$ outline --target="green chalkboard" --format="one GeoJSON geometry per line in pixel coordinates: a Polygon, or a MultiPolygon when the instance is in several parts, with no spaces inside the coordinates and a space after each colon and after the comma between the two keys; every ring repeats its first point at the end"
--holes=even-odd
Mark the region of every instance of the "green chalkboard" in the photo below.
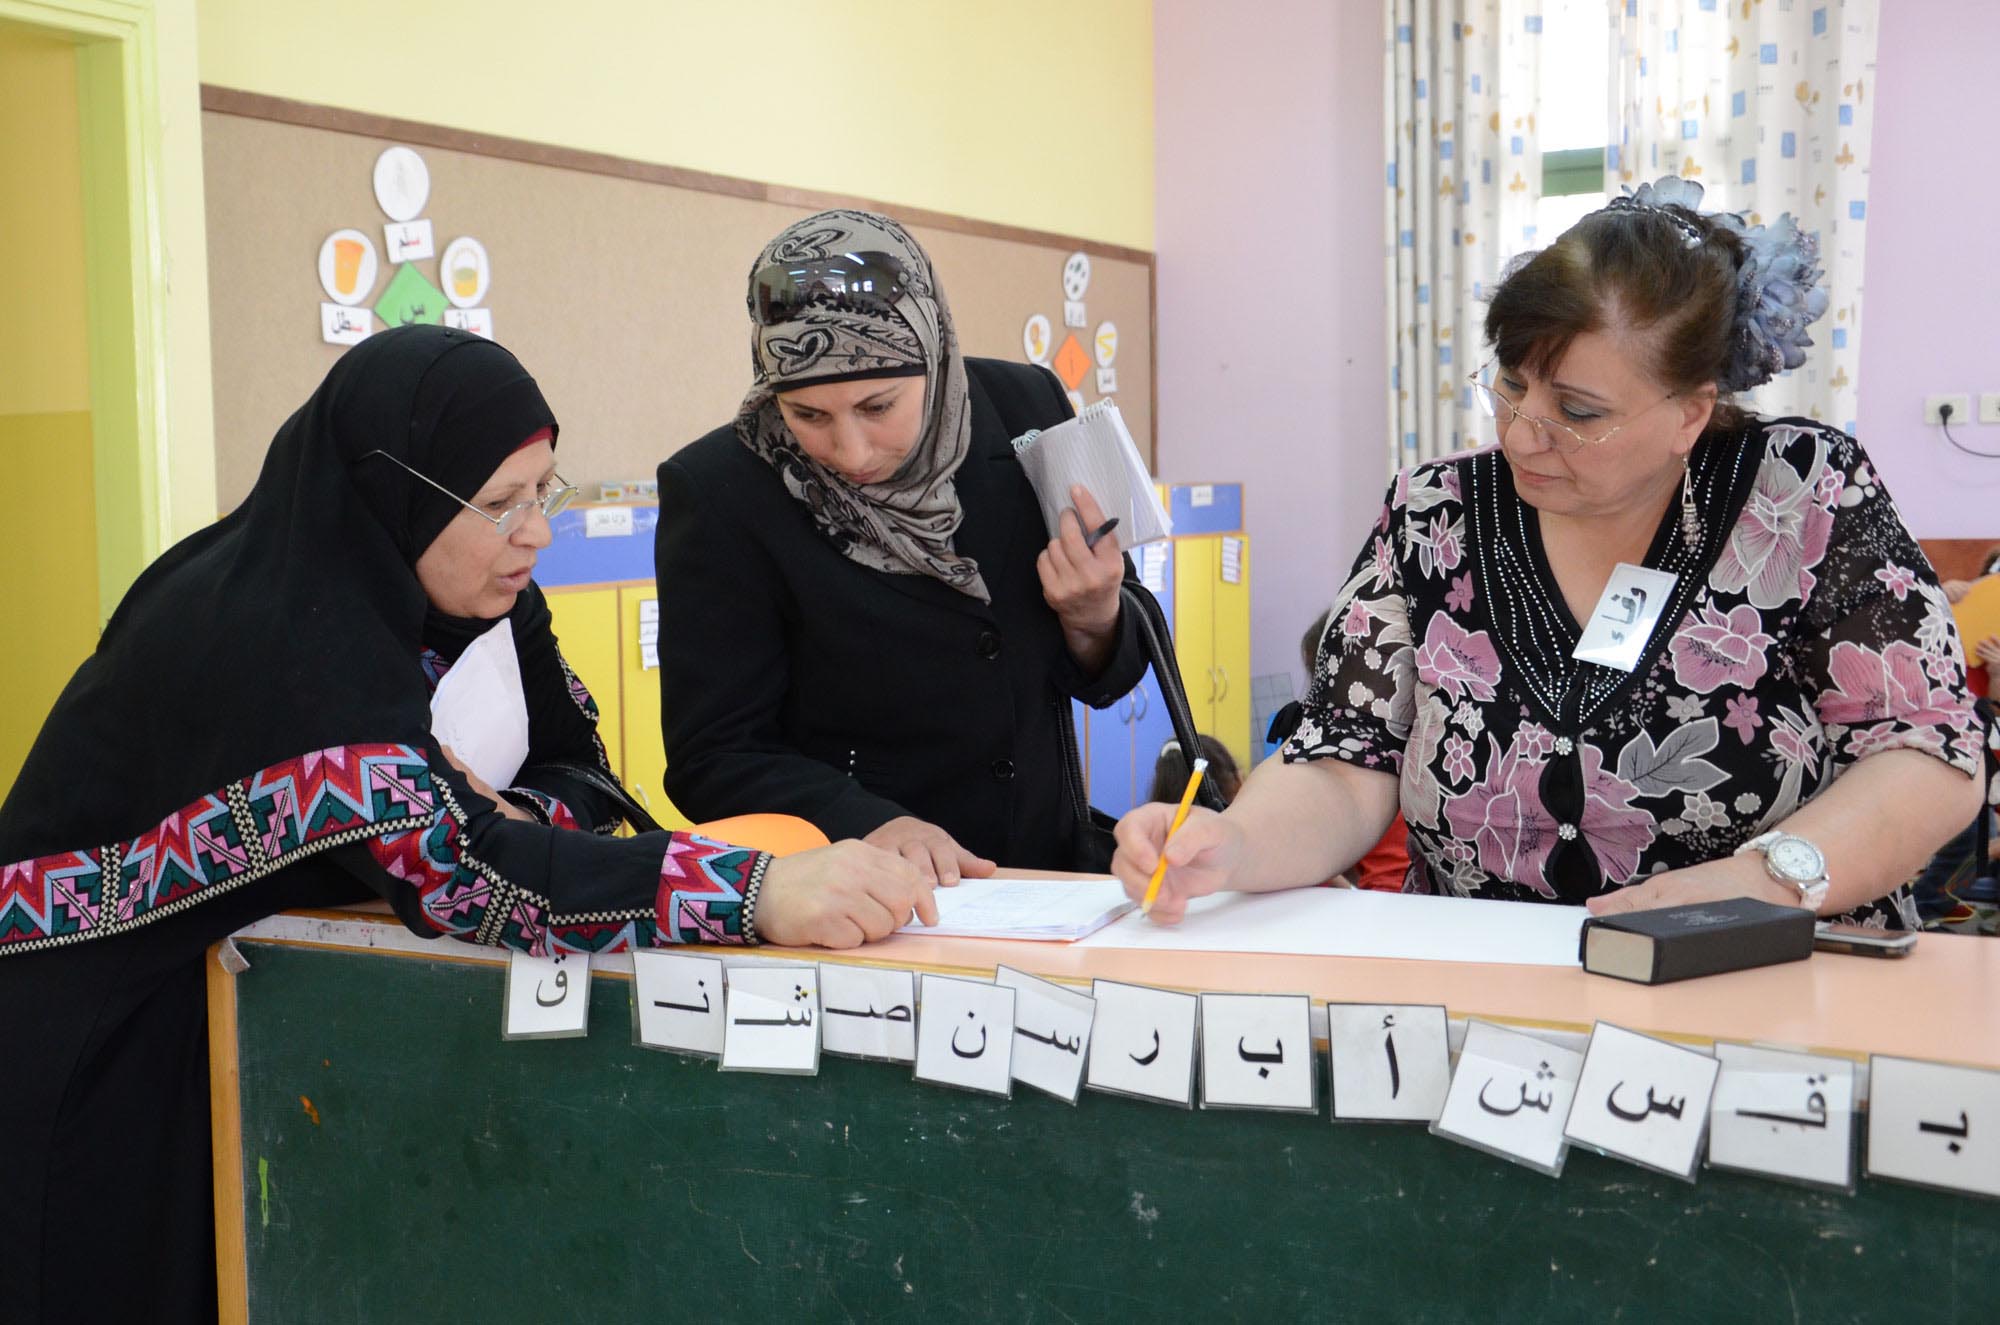
{"type": "Polygon", "coordinates": [[[250,1305],[252,1321],[864,1320],[1526,1320],[1896,1319],[1901,1322],[1991,1319],[2000,1204],[1870,1181],[1852,1198],[1714,1172],[1692,1186],[1580,1152],[1556,1181],[1403,1126],[1333,1126],[1326,1116],[1191,1112],[1087,1093],[1075,1108],[1025,1090],[1010,1102],[913,1084],[906,1068],[828,1058],[818,1078],[737,1075],[630,1044],[629,982],[596,979],[589,1039],[507,1043],[498,1038],[503,973],[492,967],[245,943],[253,968],[238,979],[250,1305]]]}

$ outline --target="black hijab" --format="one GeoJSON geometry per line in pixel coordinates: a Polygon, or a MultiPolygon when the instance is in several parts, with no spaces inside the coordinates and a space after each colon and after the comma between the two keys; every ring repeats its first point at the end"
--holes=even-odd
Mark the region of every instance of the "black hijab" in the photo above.
{"type": "MultiPolygon", "coordinates": [[[[0,811],[0,865],[123,841],[241,778],[329,747],[379,743],[411,745],[442,766],[429,729],[429,692],[419,659],[426,642],[449,660],[489,622],[454,621],[430,614],[413,563],[462,508],[389,461],[366,454],[378,448],[468,499],[520,445],[557,425],[533,380],[510,353],[486,339],[454,329],[414,325],[377,334],[343,355],[308,401],[278,430],[252,493],[236,511],[169,549],[132,585],[88,658],[60,695],[0,811]]],[[[542,595],[531,584],[511,613],[529,695],[565,690],[542,595]]],[[[569,721],[589,725],[573,705],[569,721]]]]}

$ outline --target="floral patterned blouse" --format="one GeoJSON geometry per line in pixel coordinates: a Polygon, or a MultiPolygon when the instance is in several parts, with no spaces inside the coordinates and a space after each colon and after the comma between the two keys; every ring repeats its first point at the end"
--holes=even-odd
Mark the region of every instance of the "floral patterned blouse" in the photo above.
{"type": "MultiPolygon", "coordinates": [[[[1690,457],[1702,529],[1690,545],[1675,504],[1662,520],[1644,564],[1678,576],[1667,607],[1632,673],[1572,659],[1580,633],[1544,556],[1536,511],[1520,499],[1497,447],[1403,471],[1334,607],[1299,727],[1283,751],[1287,761],[1333,758],[1399,775],[1412,861],[1404,890],[1571,904],[1656,874],[1722,857],[1787,817],[1857,760],[1884,749],[1917,748],[1975,776],[1981,747],[1952,616],[1932,571],[1854,438],[1806,419],[1750,420],[1736,432],[1711,434],[1690,457]]],[[[1915,927],[1906,887],[1854,913],[1864,924],[1915,927]]]]}

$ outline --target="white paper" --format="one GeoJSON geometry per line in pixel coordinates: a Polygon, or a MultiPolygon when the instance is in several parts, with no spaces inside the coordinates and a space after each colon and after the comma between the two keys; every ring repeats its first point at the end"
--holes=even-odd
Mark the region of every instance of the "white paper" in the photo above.
{"type": "Polygon", "coordinates": [[[659,623],[656,619],[648,621],[641,621],[638,627],[638,638],[642,644],[651,644],[657,642],[659,633],[659,623]]]}
{"type": "Polygon", "coordinates": [[[1220,577],[1223,583],[1238,584],[1242,581],[1242,565],[1243,539],[1226,535],[1220,542],[1220,577]]]}
{"type": "Polygon", "coordinates": [[[377,250],[368,235],[358,229],[341,229],[330,234],[323,243],[318,255],[317,270],[322,287],[333,302],[347,306],[360,304],[373,289],[378,271],[377,250]]]}
{"type": "Polygon", "coordinates": [[[585,537],[590,538],[630,536],[634,530],[633,509],[628,506],[594,506],[585,510],[585,537]]]}
{"type": "Polygon", "coordinates": [[[1189,492],[1189,499],[1191,508],[1201,508],[1213,505],[1214,501],[1214,488],[1212,484],[1201,484],[1190,487],[1189,492]]]}
{"type": "Polygon", "coordinates": [[[1616,564],[1605,589],[1581,635],[1572,656],[1580,660],[1629,672],[1637,665],[1651,635],[1662,616],[1677,581],[1677,574],[1621,563],[1616,564]]]}
{"type": "Polygon", "coordinates": [[[659,668],[660,664],[657,640],[651,640],[640,643],[640,663],[642,670],[654,670],[659,668]]]}
{"type": "Polygon", "coordinates": [[[822,1007],[822,1047],[824,1052],[846,1056],[913,1063],[916,1053],[916,998],[914,977],[910,971],[872,968],[825,962],[820,968],[822,1007]]]}
{"type": "Polygon", "coordinates": [[[383,226],[384,252],[392,264],[427,260],[435,254],[432,224],[428,219],[400,222],[392,222],[383,226]]]}
{"type": "Polygon", "coordinates": [[[1087,325],[1088,318],[1085,304],[1079,301],[1071,300],[1064,303],[1064,323],[1067,328],[1082,329],[1087,325]]]}
{"type": "Polygon", "coordinates": [[[488,339],[494,339],[494,326],[491,310],[484,308],[449,308],[443,311],[444,326],[471,332],[488,339]]]}
{"type": "Polygon", "coordinates": [[[445,249],[439,264],[439,283],[448,300],[457,308],[471,309],[481,304],[490,287],[491,273],[489,256],[479,240],[463,236],[453,240],[445,249]]]}
{"type": "Polygon", "coordinates": [[[537,958],[517,950],[509,953],[502,1038],[514,1039],[579,1037],[588,1034],[590,958],[579,953],[537,958]]]}
{"type": "Polygon", "coordinates": [[[1582,907],[1534,906],[1513,902],[1329,888],[1304,888],[1267,894],[1222,893],[1193,900],[1182,923],[1168,927],[1134,912],[1080,942],[1083,947],[1269,953],[1576,967],[1579,930],[1585,914],[1582,907]]]}
{"type": "Polygon", "coordinates": [[[985,937],[1054,941],[1072,940],[1090,933],[1134,907],[1119,883],[1100,879],[1014,879],[999,876],[980,879],[964,879],[954,887],[937,889],[933,894],[939,913],[939,924],[933,928],[914,921],[903,926],[900,932],[944,937],[985,937]]]}
{"type": "Polygon", "coordinates": [[[1101,367],[1096,370],[1095,378],[1097,391],[1100,396],[1108,396],[1116,393],[1118,389],[1116,371],[1115,367],[1101,367]]]}
{"type": "Polygon", "coordinates": [[[1066,258],[1062,273],[1062,285],[1065,298],[1072,301],[1082,300],[1087,292],[1092,274],[1092,261],[1086,252],[1075,251],[1066,258]]]}
{"type": "Polygon", "coordinates": [[[1870,1079],[1867,1166],[1869,1175],[2000,1197],[2000,1072],[1878,1055],[1870,1058],[1870,1079]]]}
{"type": "Polygon", "coordinates": [[[448,746],[462,763],[495,790],[509,787],[528,754],[528,716],[510,620],[503,619],[471,643],[448,670],[431,698],[432,731],[442,746],[448,746]]]}
{"type": "Polygon", "coordinates": [[[656,597],[641,599],[638,603],[638,620],[642,623],[657,623],[659,619],[659,601],[656,597]]]}
{"type": "Polygon", "coordinates": [[[1538,1038],[1480,1021],[1469,1021],[1459,1060],[1443,1109],[1430,1130],[1437,1135],[1468,1144],[1553,1175],[1559,1173],[1567,1150],[1563,1129],[1583,1063],[1582,1055],[1538,1038]]]}
{"type": "Polygon", "coordinates": [[[1447,1013],[1442,1005],[1328,1004],[1332,1116],[1337,1120],[1435,1121],[1442,1108],[1451,1078],[1447,1013]]]}
{"type": "Polygon", "coordinates": [[[1014,1039],[1015,990],[984,982],[925,974],[920,981],[921,1017],[918,1025],[915,1078],[919,1081],[1006,1096],[1011,1094],[1011,1058],[1014,1039]]]}
{"type": "Polygon", "coordinates": [[[636,1040],[642,1046],[716,1057],[723,1051],[725,1032],[725,973],[720,959],[654,951],[633,952],[635,1027],[636,1040]]]}
{"type": "Polygon", "coordinates": [[[1563,1133],[1569,1141],[1691,1182],[1706,1130],[1719,1064],[1713,1056],[1599,1021],[1593,1028],[1573,1104],[1563,1133]]]}
{"type": "Polygon", "coordinates": [[[820,1011],[818,966],[814,965],[735,967],[728,970],[727,1020],[721,1070],[798,1074],[817,1073],[820,1047],[820,1011]]]}
{"type": "Polygon", "coordinates": [[[1714,1050],[1721,1069],[1712,1100],[1707,1154],[1709,1165],[1849,1190],[1854,1186],[1854,1134],[1855,1064],[1850,1060],[1718,1042],[1714,1050]]]}
{"type": "Polygon", "coordinates": [[[1163,543],[1155,543],[1136,549],[1134,555],[1142,585],[1158,597],[1166,592],[1166,573],[1168,546],[1163,543]]]}
{"type": "Polygon", "coordinates": [[[387,148],[379,154],[373,170],[373,187],[378,204],[393,221],[404,222],[416,217],[422,212],[430,193],[430,180],[426,163],[414,149],[399,145],[387,148]]]}
{"type": "Polygon", "coordinates": [[[1199,1004],[1198,996],[1098,979],[1091,986],[1097,1012],[1088,1052],[1087,1083],[1091,1089],[1161,1100],[1191,1109],[1199,1004]]]}
{"type": "Polygon", "coordinates": [[[1095,1014],[1095,1001],[1085,994],[1001,965],[996,972],[995,983],[1015,990],[1015,1020],[1012,1071],[1015,1080],[1074,1104],[1079,1092],[1095,1014]]]}
{"type": "Polygon", "coordinates": [[[373,314],[365,309],[348,307],[337,303],[321,302],[320,307],[322,339],[327,343],[345,345],[358,344],[373,332],[373,314]]]}
{"type": "Polygon", "coordinates": [[[1170,536],[1171,522],[1159,500],[1158,493],[1115,402],[1101,399],[1072,418],[1045,430],[1032,430],[1013,441],[1016,454],[1036,493],[1050,538],[1060,535],[1062,515],[1073,509],[1071,489],[1079,484],[1092,494],[1106,516],[1119,518],[1118,539],[1127,550],[1170,536]]]}
{"type": "Polygon", "coordinates": [[[1315,1052],[1311,1029],[1310,998],[1302,995],[1221,994],[1200,994],[1202,1106],[1315,1112],[1315,1052]]]}

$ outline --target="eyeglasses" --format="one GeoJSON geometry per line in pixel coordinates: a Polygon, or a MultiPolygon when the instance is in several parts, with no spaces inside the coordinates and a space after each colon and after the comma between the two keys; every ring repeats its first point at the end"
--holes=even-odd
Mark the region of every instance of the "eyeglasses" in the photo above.
{"type": "Polygon", "coordinates": [[[777,325],[794,319],[801,310],[814,305],[877,313],[891,312],[910,286],[906,266],[893,254],[873,251],[835,255],[829,258],[770,264],[753,273],[751,297],[753,317],[761,326],[777,325]]]}
{"type": "MultiPolygon", "coordinates": [[[[1527,414],[1520,410],[1492,385],[1483,380],[1493,367],[1490,363],[1469,378],[1476,399],[1487,416],[1497,420],[1501,434],[1517,420],[1524,420],[1534,427],[1540,440],[1553,449],[1566,454],[1572,454],[1607,441],[1637,419],[1637,414],[1599,434],[1588,436],[1560,421],[1527,414]]],[[[1642,414],[1675,397],[1678,393],[1670,393],[1638,413],[1642,414]]]]}
{"type": "Polygon", "coordinates": [[[530,510],[539,509],[546,518],[550,519],[569,506],[578,494],[578,488],[565,483],[559,474],[554,475],[555,486],[543,496],[513,505],[496,517],[465,501],[428,477],[385,451],[377,449],[363,454],[360,458],[380,456],[453,500],[470,512],[493,525],[498,535],[505,538],[520,529],[530,510]]]}

